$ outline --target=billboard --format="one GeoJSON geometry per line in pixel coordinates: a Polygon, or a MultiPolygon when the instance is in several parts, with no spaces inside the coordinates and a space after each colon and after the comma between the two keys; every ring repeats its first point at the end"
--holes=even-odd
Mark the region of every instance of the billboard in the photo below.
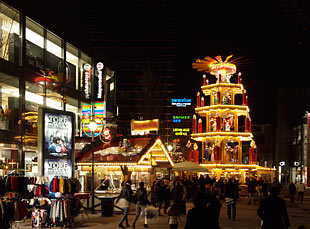
{"type": "Polygon", "coordinates": [[[42,126],[40,135],[39,136],[39,141],[42,148],[42,160],[41,165],[44,169],[44,171],[40,170],[51,180],[55,176],[71,177],[73,174],[73,164],[74,153],[75,113],[70,112],[61,111],[52,109],[40,108],[39,113],[39,125],[42,126]]]}

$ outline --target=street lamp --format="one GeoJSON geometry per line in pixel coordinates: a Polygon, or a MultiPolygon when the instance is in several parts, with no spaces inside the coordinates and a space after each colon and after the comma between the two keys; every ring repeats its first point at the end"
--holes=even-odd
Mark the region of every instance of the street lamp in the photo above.
{"type": "MultiPolygon", "coordinates": [[[[94,119],[93,114],[93,109],[92,110],[92,118],[90,122],[89,123],[89,128],[91,132],[91,146],[92,164],[92,179],[91,186],[92,206],[91,213],[94,214],[95,214],[94,199],[95,201],[94,191],[95,187],[94,177],[95,179],[94,172],[94,132],[97,128],[97,124],[94,119]]],[[[93,105],[92,103],[92,109],[93,107],[93,105]]]]}

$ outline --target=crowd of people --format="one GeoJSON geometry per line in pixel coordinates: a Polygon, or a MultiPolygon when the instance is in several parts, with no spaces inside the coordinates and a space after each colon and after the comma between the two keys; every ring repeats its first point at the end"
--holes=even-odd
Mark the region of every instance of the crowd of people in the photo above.
{"type": "MultiPolygon", "coordinates": [[[[122,223],[126,222],[126,227],[130,227],[127,219],[130,201],[136,204],[136,214],[131,227],[135,228],[137,220],[141,214],[144,218],[144,228],[148,228],[148,218],[146,214],[142,214],[149,205],[156,207],[158,216],[167,215],[170,228],[177,228],[181,224],[180,219],[181,214],[186,215],[185,229],[198,228],[211,228],[215,229],[220,228],[219,221],[219,217],[222,206],[221,201],[227,204],[227,218],[235,222],[237,214],[236,206],[239,195],[239,180],[233,177],[226,179],[221,178],[218,180],[207,175],[198,177],[177,177],[172,181],[165,179],[158,179],[154,181],[148,194],[143,182],[139,182],[139,187],[134,196],[131,187],[131,180],[127,181],[123,188],[118,200],[124,210],[124,214],[118,227],[125,228],[122,223]],[[186,212],[186,201],[191,199],[195,207],[186,212]]],[[[245,180],[248,188],[248,204],[251,204],[253,199],[253,204],[260,200],[257,212],[262,221],[262,228],[283,228],[290,226],[285,201],[278,196],[282,189],[282,185],[275,178],[272,183],[271,180],[260,178],[250,177],[245,180]]],[[[299,190],[305,190],[302,185],[295,187],[299,190]]],[[[302,198],[302,194],[299,194],[300,198],[302,198]]]]}

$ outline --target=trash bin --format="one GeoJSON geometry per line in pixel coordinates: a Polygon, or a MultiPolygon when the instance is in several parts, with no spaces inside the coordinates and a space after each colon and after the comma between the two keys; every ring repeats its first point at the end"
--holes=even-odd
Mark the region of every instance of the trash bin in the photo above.
{"type": "Polygon", "coordinates": [[[101,203],[101,208],[102,216],[106,216],[108,217],[113,216],[114,207],[114,203],[115,197],[100,197],[101,203]]]}

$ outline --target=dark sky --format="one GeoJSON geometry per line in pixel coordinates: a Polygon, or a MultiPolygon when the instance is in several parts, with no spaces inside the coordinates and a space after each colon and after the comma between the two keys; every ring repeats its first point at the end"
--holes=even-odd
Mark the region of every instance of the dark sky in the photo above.
{"type": "MultiPolygon", "coordinates": [[[[176,15],[177,31],[177,88],[180,95],[186,97],[195,96],[202,83],[202,74],[192,69],[191,64],[197,59],[207,56],[214,57],[219,54],[223,57],[233,54],[235,58],[242,56],[249,61],[243,66],[237,66],[238,70],[242,72],[243,82],[248,92],[249,98],[249,103],[252,113],[257,109],[256,122],[262,122],[275,111],[275,93],[277,87],[307,87],[310,82],[308,74],[310,38],[309,33],[310,24],[309,1],[305,0],[277,0],[247,1],[243,0],[229,1],[213,1],[193,0],[191,1],[177,1],[177,7],[172,14],[176,15]]],[[[68,30],[78,34],[83,34],[83,28],[85,20],[84,10],[88,7],[86,1],[62,1],[56,0],[47,2],[43,5],[37,4],[36,15],[47,15],[57,23],[58,21],[64,23],[68,30]]],[[[39,1],[31,1],[34,6],[39,1]]],[[[123,17],[119,13],[116,17],[123,17]]],[[[103,13],[108,9],[102,9],[103,13]]],[[[162,16],[159,11],[158,17],[162,16]]],[[[144,2],[136,0],[137,3],[144,2]]]]}

